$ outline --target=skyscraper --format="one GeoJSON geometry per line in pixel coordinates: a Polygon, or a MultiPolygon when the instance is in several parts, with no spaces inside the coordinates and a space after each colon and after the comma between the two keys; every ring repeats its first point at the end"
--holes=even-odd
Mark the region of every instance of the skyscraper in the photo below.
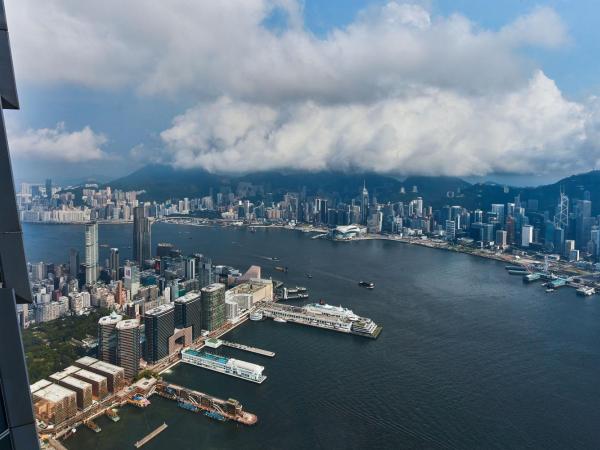
{"type": "Polygon", "coordinates": [[[122,315],[117,315],[114,311],[108,316],[101,317],[98,322],[98,359],[108,363],[115,364],[117,363],[117,336],[116,327],[122,320],[122,315]]]}
{"type": "Polygon", "coordinates": [[[145,326],[146,347],[145,358],[149,363],[155,363],[169,355],[169,339],[173,334],[175,326],[174,313],[174,308],[173,304],[165,304],[145,312],[144,322],[145,326]]]}
{"type": "Polygon", "coordinates": [[[98,223],[94,222],[85,225],[85,278],[86,284],[90,285],[96,282],[98,277],[98,223]]]}
{"type": "Polygon", "coordinates": [[[110,250],[109,267],[110,271],[111,279],[116,281],[119,277],[119,263],[120,265],[119,256],[119,248],[111,248],[110,250]]]}
{"type": "Polygon", "coordinates": [[[145,206],[139,206],[134,209],[133,238],[133,250],[132,255],[142,269],[145,261],[151,258],[151,226],[150,219],[148,218],[145,206]]]}
{"type": "Polygon", "coordinates": [[[195,339],[201,336],[202,321],[201,294],[198,292],[190,292],[181,297],[177,298],[174,302],[175,312],[175,326],[178,328],[183,328],[192,327],[192,338],[195,339]]]}
{"type": "Polygon", "coordinates": [[[126,378],[131,379],[135,377],[139,370],[141,354],[140,349],[140,324],[138,319],[121,320],[116,326],[117,342],[117,365],[124,368],[126,378]]]}
{"type": "Polygon", "coordinates": [[[214,283],[204,287],[201,291],[202,319],[202,329],[212,331],[222,326],[225,321],[225,285],[220,283],[214,283]]]}
{"type": "Polygon", "coordinates": [[[366,180],[363,185],[363,188],[361,196],[361,224],[367,224],[368,217],[369,203],[369,196],[368,191],[366,187],[366,180]]]}
{"type": "Polygon", "coordinates": [[[69,252],[69,271],[72,277],[76,277],[79,272],[80,260],[79,256],[79,252],[77,249],[71,248],[69,252]]]}
{"type": "Polygon", "coordinates": [[[48,178],[45,182],[46,196],[49,200],[52,196],[52,180],[48,178]]]}

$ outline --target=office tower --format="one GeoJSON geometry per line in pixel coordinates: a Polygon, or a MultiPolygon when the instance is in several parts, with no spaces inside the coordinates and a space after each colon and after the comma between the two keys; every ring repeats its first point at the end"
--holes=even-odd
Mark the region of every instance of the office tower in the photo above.
{"type": "Polygon", "coordinates": [[[98,275],[98,225],[95,221],[85,225],[85,280],[86,284],[91,285],[97,281],[98,275]]]}
{"type": "Polygon", "coordinates": [[[113,280],[118,280],[119,276],[119,249],[117,248],[111,248],[110,250],[109,267],[112,281],[113,280]]]}
{"type": "Polygon", "coordinates": [[[155,363],[169,355],[169,338],[173,335],[175,326],[174,309],[173,304],[165,304],[145,312],[144,322],[145,328],[146,346],[145,359],[150,363],[155,363]]]}
{"type": "Polygon", "coordinates": [[[496,232],[495,243],[501,248],[505,248],[507,245],[507,232],[504,230],[497,230],[496,232]]]}
{"type": "Polygon", "coordinates": [[[174,302],[175,314],[175,328],[183,328],[192,327],[192,337],[194,340],[201,336],[202,324],[202,317],[201,294],[198,292],[190,292],[181,297],[177,298],[174,302]]]}
{"type": "Polygon", "coordinates": [[[456,237],[456,223],[452,220],[446,220],[445,223],[445,233],[446,239],[450,240],[454,240],[456,237]]]}
{"type": "Polygon", "coordinates": [[[576,247],[581,249],[586,248],[590,238],[591,227],[593,220],[591,217],[591,201],[587,200],[576,200],[576,234],[575,239],[576,243],[576,247]]]}
{"type": "Polygon", "coordinates": [[[17,304],[31,303],[32,299],[22,238],[22,232],[17,207],[12,170],[3,113],[3,109],[19,109],[19,105],[10,49],[4,2],[0,0],[0,79],[0,208],[1,214],[0,229],[0,340],[3,349],[0,353],[0,449],[39,449],[28,378],[17,315],[17,304]]]}
{"type": "Polygon", "coordinates": [[[196,261],[194,257],[189,257],[185,258],[185,278],[189,280],[195,278],[196,274],[196,261]]]}
{"type": "Polygon", "coordinates": [[[46,196],[49,200],[52,196],[52,180],[50,179],[46,179],[45,184],[46,196]]]}
{"type": "Polygon", "coordinates": [[[151,258],[151,228],[150,219],[148,218],[145,206],[139,206],[134,209],[133,238],[133,246],[132,255],[136,262],[143,268],[145,261],[151,258]]]}
{"type": "Polygon", "coordinates": [[[137,375],[139,370],[141,354],[140,347],[140,337],[141,332],[139,319],[129,319],[118,322],[116,326],[117,342],[117,365],[124,369],[126,378],[131,379],[137,375]]]}
{"type": "Polygon", "coordinates": [[[533,243],[533,226],[531,225],[524,225],[522,226],[521,239],[521,243],[522,247],[529,247],[530,244],[533,243]]]}
{"type": "Polygon", "coordinates": [[[132,299],[138,292],[140,287],[140,279],[139,270],[137,266],[128,263],[124,268],[124,287],[129,291],[132,299]]]}
{"type": "Polygon", "coordinates": [[[559,202],[556,208],[554,219],[555,224],[555,228],[560,228],[564,230],[568,229],[569,221],[569,215],[568,211],[569,207],[569,199],[567,195],[563,192],[561,187],[561,190],[559,198],[559,202]]]}
{"type": "Polygon", "coordinates": [[[366,187],[366,182],[364,182],[361,197],[361,206],[360,204],[361,211],[360,209],[361,215],[361,224],[367,224],[368,217],[369,203],[369,196],[368,191],[366,187]]]}
{"type": "Polygon", "coordinates": [[[496,214],[499,223],[503,225],[505,221],[505,208],[504,204],[492,204],[491,207],[491,211],[496,214]]]}
{"type": "Polygon", "coordinates": [[[222,326],[225,322],[225,285],[220,283],[213,283],[201,289],[202,321],[202,329],[212,331],[222,326]]]}
{"type": "Polygon", "coordinates": [[[72,277],[76,277],[79,272],[80,261],[79,252],[77,249],[71,248],[69,252],[69,273],[70,273],[72,277]]]}
{"type": "Polygon", "coordinates": [[[122,321],[122,315],[117,315],[114,311],[108,316],[101,317],[98,322],[98,359],[108,363],[115,364],[117,363],[117,337],[116,328],[118,323],[122,321]]]}

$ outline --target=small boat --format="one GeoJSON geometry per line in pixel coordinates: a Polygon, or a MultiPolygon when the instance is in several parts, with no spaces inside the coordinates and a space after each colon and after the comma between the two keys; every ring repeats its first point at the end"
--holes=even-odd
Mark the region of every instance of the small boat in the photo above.
{"type": "Polygon", "coordinates": [[[275,317],[273,320],[276,322],[282,323],[286,323],[287,321],[284,319],[279,317],[275,317]]]}
{"type": "Polygon", "coordinates": [[[220,421],[227,421],[227,418],[221,414],[217,412],[213,411],[206,411],[205,410],[204,415],[212,419],[220,421]]]}
{"type": "Polygon", "coordinates": [[[374,283],[371,282],[361,281],[357,284],[361,287],[364,287],[368,289],[374,289],[374,283]]]}
{"type": "Polygon", "coordinates": [[[549,293],[554,292],[555,289],[551,288],[549,288],[545,290],[547,291],[545,292],[549,293]]]}
{"type": "Polygon", "coordinates": [[[311,278],[313,278],[313,276],[309,273],[304,274],[306,275],[306,277],[310,279],[311,278]]]}
{"type": "Polygon", "coordinates": [[[276,265],[275,270],[285,273],[289,272],[288,271],[288,268],[286,267],[277,266],[276,265]]]}

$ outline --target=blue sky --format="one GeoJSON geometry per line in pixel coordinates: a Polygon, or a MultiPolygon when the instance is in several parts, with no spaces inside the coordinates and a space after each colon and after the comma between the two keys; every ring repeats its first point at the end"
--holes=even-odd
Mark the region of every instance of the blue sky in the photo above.
{"type": "Polygon", "coordinates": [[[140,0],[123,7],[122,21],[116,20],[111,4],[88,5],[59,0],[40,5],[33,0],[6,0],[22,110],[7,113],[16,179],[35,181],[48,177],[64,181],[97,175],[109,179],[126,174],[148,162],[158,161],[182,167],[203,167],[214,171],[274,169],[291,166],[309,170],[338,169],[366,170],[405,175],[414,173],[456,175],[471,179],[495,179],[528,184],[553,180],[573,172],[596,168],[600,160],[596,96],[600,93],[597,25],[600,3],[589,0],[540,2],[511,0],[491,2],[461,0],[402,2],[251,0],[233,6],[201,1],[187,10],[186,2],[175,0],[145,8],[140,0]],[[526,154],[520,165],[511,161],[526,154]],[[63,30],[57,34],[48,24],[63,30]]]}

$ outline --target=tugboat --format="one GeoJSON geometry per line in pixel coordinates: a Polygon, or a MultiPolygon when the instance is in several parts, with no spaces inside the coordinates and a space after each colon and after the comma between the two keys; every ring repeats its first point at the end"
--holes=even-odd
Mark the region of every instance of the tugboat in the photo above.
{"type": "Polygon", "coordinates": [[[374,283],[371,282],[361,281],[357,284],[361,287],[364,287],[368,289],[374,289],[374,283]]]}

